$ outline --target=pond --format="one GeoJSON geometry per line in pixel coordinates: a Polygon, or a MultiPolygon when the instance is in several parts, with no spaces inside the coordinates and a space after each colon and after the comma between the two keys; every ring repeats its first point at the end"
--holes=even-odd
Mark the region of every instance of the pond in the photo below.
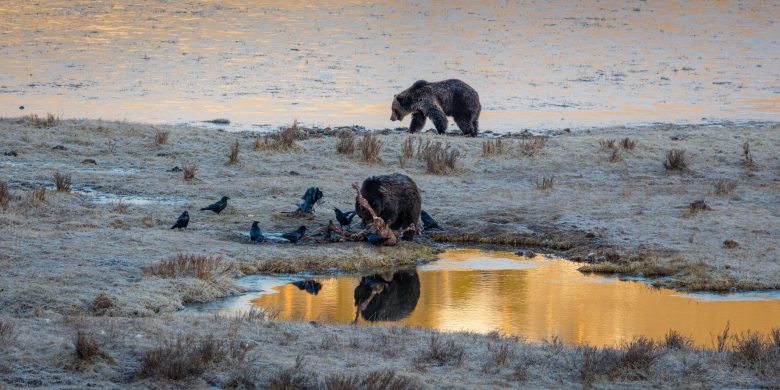
{"type": "Polygon", "coordinates": [[[500,332],[536,341],[557,337],[569,344],[614,345],[641,335],[660,340],[671,328],[692,337],[698,346],[711,347],[716,336],[728,323],[732,334],[748,330],[765,332],[780,325],[780,291],[729,294],[687,294],[672,290],[654,288],[643,281],[629,280],[580,273],[577,269],[581,264],[565,260],[536,257],[530,259],[507,252],[489,252],[477,250],[452,250],[441,254],[439,261],[411,269],[354,277],[301,278],[262,276],[252,276],[242,281],[249,286],[264,291],[200,306],[194,310],[241,311],[254,306],[278,312],[279,318],[334,323],[349,323],[416,326],[447,331],[500,332]]]}

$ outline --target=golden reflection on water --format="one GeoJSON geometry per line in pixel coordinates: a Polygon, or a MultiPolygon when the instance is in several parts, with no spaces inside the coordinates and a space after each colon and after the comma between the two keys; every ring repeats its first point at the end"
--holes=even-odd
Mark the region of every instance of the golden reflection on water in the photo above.
{"type": "MultiPolygon", "coordinates": [[[[682,296],[678,291],[653,288],[642,282],[625,281],[593,275],[584,275],[576,270],[581,264],[560,260],[528,260],[508,252],[486,252],[475,250],[456,250],[443,253],[439,262],[419,268],[419,299],[410,314],[399,321],[376,321],[380,324],[401,324],[450,331],[472,331],[484,333],[496,330],[538,341],[556,336],[568,343],[599,345],[614,345],[640,335],[660,340],[670,328],[693,337],[696,344],[711,347],[715,336],[729,322],[732,333],[753,330],[765,332],[780,325],[780,300],[700,300],[682,296]]],[[[252,305],[279,310],[282,318],[342,323],[353,322],[356,312],[355,289],[360,282],[359,278],[342,277],[322,280],[322,287],[316,296],[289,284],[275,288],[279,293],[263,295],[252,301],[252,305]]],[[[359,323],[370,323],[361,317],[359,323]]]]}

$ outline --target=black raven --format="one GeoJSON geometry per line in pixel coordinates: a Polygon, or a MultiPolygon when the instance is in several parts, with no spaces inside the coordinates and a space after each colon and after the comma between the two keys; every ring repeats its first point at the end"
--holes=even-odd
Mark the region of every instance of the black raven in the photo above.
{"type": "Polygon", "coordinates": [[[384,242],[388,240],[390,238],[379,235],[371,233],[369,233],[366,238],[367,238],[367,241],[376,246],[381,246],[384,242]]]}
{"type": "Polygon", "coordinates": [[[170,228],[173,229],[178,229],[187,228],[190,219],[189,216],[188,211],[184,211],[177,220],[175,224],[170,228]]]}
{"type": "Polygon", "coordinates": [[[261,230],[258,225],[258,221],[253,221],[250,231],[250,237],[251,241],[256,242],[262,242],[264,239],[264,237],[261,230]]]}
{"type": "Polygon", "coordinates": [[[341,227],[343,228],[344,225],[349,226],[351,225],[352,220],[356,214],[354,211],[349,211],[345,213],[340,210],[341,209],[335,208],[334,209],[336,217],[336,218],[340,224],[341,227]]]}
{"type": "Polygon", "coordinates": [[[421,219],[423,223],[424,229],[428,230],[431,229],[441,229],[439,225],[428,213],[423,210],[421,212],[421,219]]]}
{"type": "Polygon", "coordinates": [[[293,243],[297,243],[297,241],[304,237],[305,231],[306,231],[306,227],[305,226],[301,226],[300,228],[295,231],[286,233],[282,235],[282,237],[293,243]]]}
{"type": "Polygon", "coordinates": [[[214,212],[218,214],[222,211],[227,207],[227,202],[230,198],[226,196],[223,196],[220,201],[217,202],[208,206],[209,207],[202,208],[201,211],[209,210],[214,212]]]}
{"type": "Polygon", "coordinates": [[[299,210],[303,213],[307,213],[313,211],[314,205],[323,197],[323,193],[320,191],[319,187],[310,187],[305,193],[302,198],[303,202],[298,205],[299,210]]]}

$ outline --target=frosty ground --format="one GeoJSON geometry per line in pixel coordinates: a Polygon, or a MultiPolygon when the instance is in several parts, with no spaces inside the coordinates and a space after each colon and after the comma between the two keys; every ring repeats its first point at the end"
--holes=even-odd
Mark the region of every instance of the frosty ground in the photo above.
{"type": "Polygon", "coordinates": [[[421,329],[344,326],[273,321],[260,312],[248,319],[177,313],[187,302],[202,302],[241,292],[234,278],[254,272],[352,272],[434,260],[436,251],[447,245],[508,245],[517,250],[549,251],[584,262],[585,270],[646,276],[659,285],[690,290],[734,290],[780,288],[778,233],[780,229],[780,170],[778,125],[764,123],[610,128],[565,132],[542,138],[520,135],[495,140],[384,131],[374,133],[381,145],[378,162],[366,162],[360,148],[363,135],[354,135],[355,153],[337,153],[336,143],[354,132],[350,129],[294,129],[292,144],[254,134],[119,122],[25,118],[1,119],[0,180],[8,182],[8,198],[0,213],[0,355],[0,377],[6,387],[42,385],[81,386],[84,380],[102,386],[219,386],[256,384],[264,388],[285,380],[332,388],[340,372],[346,381],[377,380],[349,375],[380,369],[403,385],[502,386],[619,385],[634,381],[661,386],[756,386],[777,384],[777,346],[762,338],[757,359],[742,360],[737,339],[720,353],[634,344],[649,361],[648,365],[627,363],[631,345],[617,350],[599,350],[555,344],[531,344],[500,335],[444,334],[421,329]],[[304,224],[315,234],[333,218],[331,207],[354,208],[353,182],[392,172],[406,173],[416,181],[423,195],[423,208],[439,220],[445,232],[424,233],[416,242],[381,248],[355,243],[251,244],[246,234],[253,219],[266,231],[283,233],[304,224]],[[217,260],[209,275],[161,275],[148,270],[180,253],[217,260]],[[460,152],[454,168],[430,174],[420,142],[441,142],[460,152]],[[326,196],[311,219],[288,216],[309,186],[319,186],[326,196]],[[146,363],[166,354],[195,357],[168,372],[150,372],[146,363]],[[671,170],[664,167],[667,150],[685,150],[687,169],[671,170]],[[198,210],[226,195],[231,197],[228,208],[220,215],[198,210]],[[168,229],[184,209],[191,212],[190,228],[185,232],[168,229]],[[71,192],[53,191],[54,173],[71,176],[71,192]],[[175,167],[196,167],[195,178],[188,180],[175,167]],[[300,379],[287,370],[300,355],[300,379]],[[411,136],[411,154],[404,157],[404,142],[411,136]],[[237,141],[239,150],[233,163],[228,155],[237,141]]]}

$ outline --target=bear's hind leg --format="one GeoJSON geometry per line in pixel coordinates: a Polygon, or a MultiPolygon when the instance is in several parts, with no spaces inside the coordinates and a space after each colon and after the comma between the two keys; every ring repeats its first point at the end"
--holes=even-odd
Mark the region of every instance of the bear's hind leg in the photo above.
{"type": "Polygon", "coordinates": [[[458,116],[454,118],[456,123],[464,135],[471,136],[476,136],[476,129],[473,124],[471,116],[467,117],[458,116]]]}
{"type": "Polygon", "coordinates": [[[420,112],[415,112],[412,116],[412,120],[410,124],[409,131],[411,133],[415,133],[419,131],[425,126],[426,118],[424,114],[420,112]]]}

